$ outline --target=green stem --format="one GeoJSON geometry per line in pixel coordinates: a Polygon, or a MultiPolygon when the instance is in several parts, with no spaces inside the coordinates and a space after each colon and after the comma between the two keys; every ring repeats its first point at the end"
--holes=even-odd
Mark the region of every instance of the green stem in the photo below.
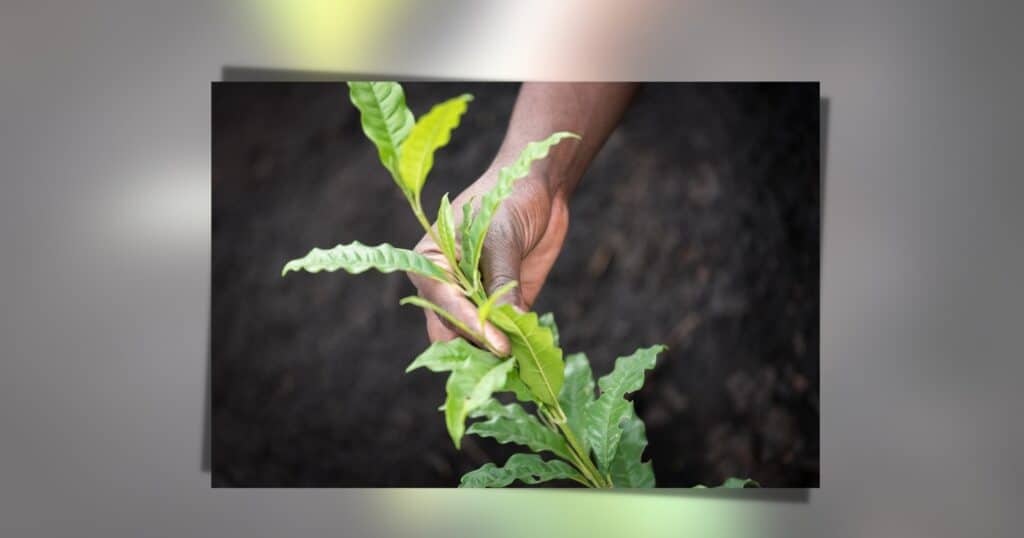
{"type": "Polygon", "coordinates": [[[450,313],[439,306],[419,296],[408,296],[399,301],[400,305],[412,304],[432,311],[449,322],[458,329],[482,343],[488,351],[497,357],[503,357],[500,353],[491,346],[482,333],[475,331],[456,318],[450,313]]]}
{"type": "Polygon", "coordinates": [[[554,432],[558,433],[558,429],[550,420],[545,413],[542,412],[537,414],[540,420],[546,428],[554,432]]]}
{"type": "Polygon", "coordinates": [[[429,221],[428,221],[418,198],[409,198],[409,203],[412,210],[417,219],[427,234],[443,254],[451,269],[451,273],[456,279],[456,284],[466,292],[469,292],[473,287],[466,276],[462,274],[458,264],[453,255],[450,255],[441,248],[441,243],[429,221]]]}
{"type": "Polygon", "coordinates": [[[597,487],[611,487],[611,483],[601,475],[587,453],[582,447],[569,426],[565,422],[557,424],[562,432],[575,456],[581,460],[584,467],[586,467],[588,472],[597,477],[594,481],[597,487]]]}
{"type": "Polygon", "coordinates": [[[587,481],[584,485],[593,488],[598,488],[602,487],[599,478],[600,475],[594,475],[574,451],[570,449],[570,455],[572,459],[572,463],[583,475],[587,481]]]}
{"type": "Polygon", "coordinates": [[[471,284],[466,290],[469,294],[470,298],[474,300],[475,304],[478,306],[482,305],[488,298],[486,294],[483,289],[474,287],[471,284]]]}
{"type": "Polygon", "coordinates": [[[547,417],[552,423],[556,424],[569,445],[570,451],[578,463],[578,467],[595,483],[595,487],[602,488],[611,487],[611,481],[605,478],[598,470],[590,458],[588,453],[575,436],[568,424],[566,415],[559,404],[552,408],[542,408],[541,415],[554,414],[557,416],[547,417]]]}
{"type": "MultiPolygon", "coordinates": [[[[577,481],[596,488],[611,487],[611,481],[600,473],[567,424],[567,418],[557,401],[554,408],[541,408],[539,413],[546,424],[553,429],[552,424],[556,425],[568,443],[572,462],[585,477],[586,482],[577,481]],[[554,417],[548,416],[548,412],[557,413],[554,417]]],[[[472,276],[472,280],[464,274],[454,257],[444,250],[431,224],[427,219],[418,197],[409,198],[410,205],[417,219],[425,231],[442,252],[448,262],[460,288],[479,307],[488,300],[487,294],[479,284],[476,271],[472,276]]],[[[438,306],[428,302],[429,306],[421,305],[433,310],[447,319],[459,328],[476,338],[485,345],[490,352],[496,356],[501,356],[483,336],[483,325],[479,333],[470,329],[438,306]]]]}
{"type": "Polygon", "coordinates": [[[584,487],[593,488],[594,486],[586,479],[580,480],[579,478],[575,477],[570,477],[570,479],[584,486],[584,487]]]}

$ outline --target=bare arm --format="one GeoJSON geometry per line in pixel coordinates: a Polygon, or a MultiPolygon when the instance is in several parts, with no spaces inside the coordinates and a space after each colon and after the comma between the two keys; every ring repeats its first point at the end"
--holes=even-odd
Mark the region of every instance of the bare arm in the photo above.
{"type": "Polygon", "coordinates": [[[512,161],[528,142],[542,139],[557,131],[572,131],[582,136],[581,142],[576,144],[560,144],[554,148],[548,158],[534,164],[533,171],[539,176],[549,178],[552,194],[567,196],[572,193],[589,164],[617,125],[635,90],[635,84],[627,83],[524,83],[519,94],[504,141],[495,158],[498,168],[512,161]]]}

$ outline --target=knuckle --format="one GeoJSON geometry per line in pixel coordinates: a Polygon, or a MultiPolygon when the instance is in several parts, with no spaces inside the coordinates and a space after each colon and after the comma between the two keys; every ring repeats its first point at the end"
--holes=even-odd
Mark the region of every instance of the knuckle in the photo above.
{"type": "MultiPolygon", "coordinates": [[[[508,272],[500,272],[490,276],[488,283],[488,291],[491,292],[516,280],[514,276],[508,272]]],[[[509,293],[514,293],[514,289],[509,293]]]]}

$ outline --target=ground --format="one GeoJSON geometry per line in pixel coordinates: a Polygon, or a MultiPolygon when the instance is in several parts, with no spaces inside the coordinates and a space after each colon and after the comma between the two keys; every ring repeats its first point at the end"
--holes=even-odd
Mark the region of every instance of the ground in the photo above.
{"type": "MultiPolygon", "coordinates": [[[[820,252],[819,96],[817,84],[644,84],[623,121],[589,169],[571,203],[571,224],[565,247],[534,309],[556,314],[566,352],[586,351],[598,376],[607,373],[616,357],[659,342],[670,346],[634,399],[648,430],[647,457],[653,459],[659,487],[717,483],[729,476],[753,477],[768,487],[815,487],[819,479],[819,296],[820,252]]],[[[293,274],[280,278],[282,264],[310,250],[355,240],[411,247],[422,233],[361,130],[343,83],[220,84],[213,90],[213,262],[211,347],[213,484],[221,486],[455,486],[462,474],[489,461],[503,462],[516,449],[470,436],[459,452],[452,446],[437,406],[443,401],[445,377],[425,371],[404,374],[404,368],[427,343],[420,311],[397,303],[415,290],[402,274],[293,274]]],[[[407,83],[409,106],[420,116],[435,102],[467,91],[477,96],[449,146],[439,151],[423,197],[431,215],[443,192],[457,193],[484,170],[499,145],[518,88],[516,84],[407,83]]]]}

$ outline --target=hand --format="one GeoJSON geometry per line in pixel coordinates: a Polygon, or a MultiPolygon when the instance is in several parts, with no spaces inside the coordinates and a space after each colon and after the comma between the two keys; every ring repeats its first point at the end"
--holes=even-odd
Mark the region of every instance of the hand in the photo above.
{"type": "MultiPolygon", "coordinates": [[[[454,219],[461,222],[462,206],[474,198],[479,199],[495,185],[499,168],[512,162],[529,142],[543,139],[557,131],[571,131],[583,137],[578,142],[559,144],[552,148],[548,157],[531,165],[531,175],[517,181],[511,196],[502,202],[494,217],[482,247],[480,267],[483,284],[488,295],[511,280],[519,285],[498,300],[526,311],[532,306],[563,245],[569,222],[568,199],[586,168],[618,122],[636,87],[631,83],[553,83],[533,82],[522,84],[502,145],[489,169],[452,202],[454,219]]],[[[411,274],[410,278],[422,297],[441,307],[467,327],[482,334],[486,344],[458,331],[434,313],[426,310],[427,332],[432,342],[449,340],[460,335],[505,356],[511,351],[507,337],[489,322],[480,332],[475,305],[455,286],[411,274]]],[[[415,249],[443,268],[452,270],[440,249],[429,236],[423,238],[415,249]]]]}
{"type": "MultiPolygon", "coordinates": [[[[480,267],[482,281],[488,295],[512,280],[518,282],[518,286],[497,301],[510,304],[522,310],[529,310],[536,299],[562,247],[568,227],[569,213],[565,194],[542,174],[535,174],[517,181],[511,196],[504,201],[495,214],[482,247],[480,267]]],[[[410,278],[422,297],[445,309],[468,327],[479,328],[476,306],[455,286],[410,273],[410,278]]],[[[478,200],[493,187],[497,180],[497,167],[493,167],[452,201],[457,231],[462,218],[462,206],[474,198],[478,200]]],[[[480,345],[471,335],[463,334],[435,313],[425,310],[427,332],[431,342],[446,341],[461,336],[480,345]]],[[[452,270],[437,244],[427,235],[416,245],[415,250],[446,270],[452,270]]],[[[504,355],[510,352],[508,338],[488,321],[482,332],[490,347],[504,355]]]]}

